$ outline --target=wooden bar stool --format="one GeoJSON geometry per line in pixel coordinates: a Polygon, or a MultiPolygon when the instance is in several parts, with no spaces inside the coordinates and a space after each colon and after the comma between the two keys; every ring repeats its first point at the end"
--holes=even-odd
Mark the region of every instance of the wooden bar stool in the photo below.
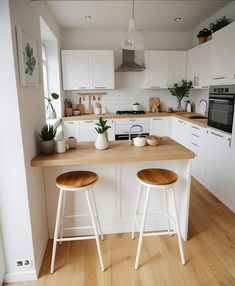
{"type": "Polygon", "coordinates": [[[170,235],[177,234],[181,260],[182,264],[185,264],[185,260],[184,255],[178,217],[174,191],[172,187],[178,178],[177,174],[169,170],[163,169],[142,169],[137,174],[137,179],[140,183],[139,188],[135,210],[134,220],[132,228],[132,234],[131,238],[134,239],[135,227],[135,223],[139,227],[140,231],[137,254],[134,268],[138,270],[143,238],[145,236],[170,235]],[[150,192],[154,190],[160,190],[160,188],[163,192],[164,198],[164,206],[167,219],[167,231],[155,232],[148,232],[144,233],[146,218],[148,210],[150,192]],[[142,222],[140,223],[137,216],[141,213],[138,213],[141,195],[142,189],[143,186],[147,187],[145,200],[144,205],[143,213],[142,222]],[[169,214],[168,209],[168,199],[171,199],[173,208],[173,212],[174,218],[169,214]],[[175,230],[170,230],[170,225],[169,221],[171,221],[175,227],[175,230]]]}
{"type": "Polygon", "coordinates": [[[98,254],[102,271],[105,270],[104,266],[99,237],[99,233],[103,241],[103,237],[99,220],[97,210],[95,199],[93,191],[93,186],[99,178],[96,173],[88,171],[71,171],[73,172],[68,172],[61,175],[56,179],[56,184],[60,191],[59,196],[57,211],[55,227],[53,246],[51,264],[50,273],[54,273],[54,268],[55,258],[56,254],[57,242],[62,243],[62,241],[72,241],[79,240],[96,239],[98,254]],[[89,214],[85,214],[64,216],[65,202],[65,197],[67,192],[76,192],[78,191],[84,191],[89,210],[89,214]],[[92,226],[76,227],[68,228],[64,228],[63,224],[64,218],[80,217],[83,216],[91,216],[92,226]],[[94,235],[75,237],[63,237],[63,230],[70,229],[87,229],[92,227],[94,230],[94,235]],[[60,237],[58,236],[60,231],[60,237]]]}

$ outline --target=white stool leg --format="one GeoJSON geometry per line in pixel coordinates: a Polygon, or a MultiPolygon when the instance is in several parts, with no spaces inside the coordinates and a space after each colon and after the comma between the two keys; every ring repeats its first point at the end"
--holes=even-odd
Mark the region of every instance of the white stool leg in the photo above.
{"type": "Polygon", "coordinates": [[[88,190],[85,190],[85,193],[87,201],[90,214],[92,222],[94,229],[96,240],[97,247],[98,253],[99,258],[101,266],[101,270],[103,271],[105,270],[103,262],[103,258],[102,255],[100,242],[98,233],[96,224],[95,219],[94,213],[92,207],[90,199],[88,192],[88,190]]]}
{"type": "Polygon", "coordinates": [[[52,274],[54,271],[54,266],[56,253],[57,241],[59,229],[60,224],[61,214],[62,203],[64,192],[61,188],[60,190],[58,204],[57,210],[56,221],[54,235],[53,248],[52,253],[51,264],[50,273],[52,274]]]}
{"type": "Polygon", "coordinates": [[[104,240],[104,238],[102,232],[100,223],[98,214],[97,209],[95,198],[93,188],[89,189],[91,190],[91,194],[94,207],[95,211],[95,215],[97,220],[97,224],[99,232],[100,235],[102,240],[104,240]]]}
{"type": "Polygon", "coordinates": [[[179,247],[180,251],[181,261],[183,265],[185,264],[185,260],[183,248],[181,235],[180,230],[178,217],[176,203],[174,191],[170,188],[170,192],[173,200],[173,206],[175,214],[175,218],[177,234],[178,238],[179,247]]]}
{"type": "MultiPolygon", "coordinates": [[[[60,239],[64,238],[63,237],[64,220],[65,205],[66,203],[66,191],[64,191],[62,202],[62,209],[61,213],[60,228],[60,239]]],[[[59,244],[60,246],[62,243],[62,241],[60,241],[59,244]]]]}
{"type": "MultiPolygon", "coordinates": [[[[167,198],[168,200],[167,195],[167,191],[165,188],[163,191],[164,201],[164,205],[167,218],[167,229],[169,233],[170,231],[170,224],[168,214],[168,203],[167,198]]],[[[172,236],[172,235],[173,234],[169,235],[172,236]]]]}
{"type": "Polygon", "coordinates": [[[139,207],[140,200],[142,188],[142,186],[143,185],[139,184],[139,188],[137,198],[135,209],[134,218],[133,222],[132,229],[131,239],[134,239],[135,231],[135,227],[137,216],[138,211],[139,207]]]}
{"type": "Polygon", "coordinates": [[[150,191],[150,187],[148,187],[146,192],[146,197],[144,207],[143,216],[141,226],[139,237],[139,239],[137,253],[135,264],[135,267],[133,267],[137,270],[139,266],[139,262],[140,256],[142,245],[143,240],[143,236],[145,225],[147,212],[148,208],[149,200],[150,191]]]}

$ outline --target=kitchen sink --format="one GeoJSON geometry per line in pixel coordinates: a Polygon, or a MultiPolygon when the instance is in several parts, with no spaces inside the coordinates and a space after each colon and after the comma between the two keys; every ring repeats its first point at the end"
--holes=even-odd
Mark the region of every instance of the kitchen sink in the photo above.
{"type": "Polygon", "coordinates": [[[195,116],[191,116],[188,118],[193,119],[207,119],[207,117],[200,115],[193,115],[195,116]]]}

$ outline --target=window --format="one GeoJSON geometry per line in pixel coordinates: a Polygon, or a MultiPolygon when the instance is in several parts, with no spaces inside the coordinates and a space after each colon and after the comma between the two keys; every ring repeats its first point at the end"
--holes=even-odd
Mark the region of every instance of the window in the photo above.
{"type": "MultiPolygon", "coordinates": [[[[48,98],[49,94],[48,84],[48,80],[47,63],[46,48],[45,44],[42,43],[41,45],[42,49],[42,60],[43,76],[43,82],[44,94],[44,98],[48,98]]],[[[46,99],[45,100],[45,109],[47,115],[47,105],[48,103],[46,99]]]]}

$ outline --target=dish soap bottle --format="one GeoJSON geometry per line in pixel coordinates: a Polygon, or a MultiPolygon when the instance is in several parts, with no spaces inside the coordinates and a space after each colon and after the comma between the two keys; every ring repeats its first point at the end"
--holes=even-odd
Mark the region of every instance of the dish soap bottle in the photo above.
{"type": "Polygon", "coordinates": [[[190,100],[187,100],[186,103],[186,108],[187,112],[192,112],[192,103],[191,105],[190,100]]]}

